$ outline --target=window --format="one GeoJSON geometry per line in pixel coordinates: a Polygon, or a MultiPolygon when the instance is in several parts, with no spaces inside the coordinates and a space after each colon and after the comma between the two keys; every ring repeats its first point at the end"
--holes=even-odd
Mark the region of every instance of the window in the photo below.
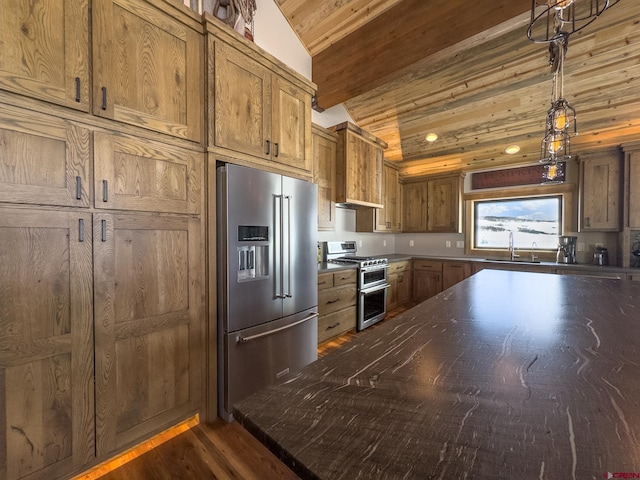
{"type": "Polygon", "coordinates": [[[546,196],[483,200],[473,201],[473,248],[478,250],[487,249],[507,249],[509,245],[509,233],[513,232],[514,247],[520,249],[535,250],[556,250],[558,245],[558,237],[562,231],[562,195],[546,196]]]}

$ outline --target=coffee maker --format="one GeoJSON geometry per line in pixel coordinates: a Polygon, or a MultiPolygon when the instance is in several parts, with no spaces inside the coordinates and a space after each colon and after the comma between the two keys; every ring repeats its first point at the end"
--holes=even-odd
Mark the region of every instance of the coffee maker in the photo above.
{"type": "Polygon", "coordinates": [[[558,236],[558,242],[559,244],[557,254],[557,263],[574,264],[576,263],[576,250],[577,236],[558,236]]]}

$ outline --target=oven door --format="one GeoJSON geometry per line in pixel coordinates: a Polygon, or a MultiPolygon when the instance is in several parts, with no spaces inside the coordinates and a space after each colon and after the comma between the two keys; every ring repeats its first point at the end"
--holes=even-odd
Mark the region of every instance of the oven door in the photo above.
{"type": "Polygon", "coordinates": [[[358,316],[357,330],[360,331],[384,319],[386,314],[387,289],[390,287],[387,283],[362,290],[359,293],[358,316]]]}
{"type": "Polygon", "coordinates": [[[375,286],[386,285],[387,283],[387,265],[377,265],[373,266],[361,267],[359,270],[359,289],[362,290],[369,289],[375,286]]]}

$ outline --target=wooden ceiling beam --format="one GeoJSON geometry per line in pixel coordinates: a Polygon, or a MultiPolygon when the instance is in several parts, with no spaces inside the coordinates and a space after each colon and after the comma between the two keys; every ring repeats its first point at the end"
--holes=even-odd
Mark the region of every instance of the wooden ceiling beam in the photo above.
{"type": "Polygon", "coordinates": [[[312,57],[313,80],[318,86],[317,98],[319,107],[328,108],[382,85],[390,75],[424,58],[492,28],[528,11],[530,7],[530,0],[495,0],[491,2],[469,2],[465,0],[441,0],[437,1],[413,0],[404,0],[362,26],[357,30],[312,57]]]}

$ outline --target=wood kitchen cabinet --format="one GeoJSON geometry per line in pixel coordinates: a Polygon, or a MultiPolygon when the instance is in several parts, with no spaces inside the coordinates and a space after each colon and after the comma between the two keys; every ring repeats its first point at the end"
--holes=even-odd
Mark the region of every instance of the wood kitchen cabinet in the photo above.
{"type": "Polygon", "coordinates": [[[94,409],[92,249],[91,215],[87,212],[60,211],[4,207],[0,208],[0,356],[0,444],[0,479],[40,479],[65,478],[92,460],[95,454],[94,409]]]}
{"type": "Polygon", "coordinates": [[[200,214],[202,209],[202,190],[204,171],[203,154],[155,141],[139,139],[111,132],[94,132],[94,139],[96,208],[103,209],[129,210],[191,214],[200,214]]]}
{"type": "Polygon", "coordinates": [[[413,268],[412,289],[412,299],[413,303],[420,303],[438,294],[443,290],[442,272],[443,271],[442,262],[438,261],[422,259],[414,259],[412,267],[413,268]]]}
{"type": "Polygon", "coordinates": [[[335,229],[335,196],[337,135],[327,129],[316,125],[312,125],[312,149],[314,177],[314,181],[318,186],[318,230],[325,231],[331,231],[335,229]]]}
{"type": "Polygon", "coordinates": [[[357,269],[346,269],[338,272],[327,272],[318,274],[318,307],[319,311],[318,328],[318,343],[320,344],[356,328],[357,280],[357,269]]]}
{"type": "Polygon", "coordinates": [[[0,10],[0,43],[2,50],[0,57],[0,88],[30,97],[87,112],[89,108],[89,0],[59,0],[55,2],[29,2],[22,0],[3,0],[0,10]]]}
{"type": "Polygon", "coordinates": [[[625,148],[626,155],[625,164],[625,190],[628,197],[627,208],[627,219],[628,227],[634,229],[640,229],[640,146],[636,146],[635,149],[629,148],[625,148]]]}
{"type": "Polygon", "coordinates": [[[406,183],[402,186],[403,196],[403,205],[402,207],[403,215],[402,232],[427,232],[427,207],[428,181],[416,182],[406,183]]]}
{"type": "Polygon", "coordinates": [[[202,102],[204,95],[203,70],[204,66],[202,27],[197,21],[172,7],[168,3],[137,0],[92,0],[93,114],[197,142],[202,142],[204,120],[202,102]]]}
{"type": "Polygon", "coordinates": [[[0,105],[0,202],[28,204],[41,204],[71,207],[89,207],[91,187],[90,182],[90,130],[59,118],[37,113],[6,105],[0,105]]]}
{"type": "Polygon", "coordinates": [[[177,422],[194,413],[201,404],[202,386],[201,355],[204,350],[202,319],[204,314],[202,234],[199,218],[184,216],[166,216],[137,213],[100,213],[95,215],[94,228],[95,363],[96,379],[96,451],[100,458],[177,422]]]}
{"type": "Polygon", "coordinates": [[[402,231],[407,232],[460,233],[461,225],[461,209],[462,175],[458,174],[421,179],[405,182],[402,187],[403,193],[403,202],[402,209],[404,216],[403,220],[402,231]]]}
{"type": "Polygon", "coordinates": [[[388,275],[387,279],[389,286],[387,297],[387,313],[397,308],[408,306],[411,300],[411,260],[405,260],[403,261],[389,262],[388,269],[388,275]]]}
{"type": "Polygon", "coordinates": [[[347,203],[365,207],[384,208],[382,197],[384,151],[387,147],[386,143],[349,122],[345,122],[331,128],[338,134],[336,169],[337,174],[336,183],[336,202],[341,203],[347,203]]]}
{"type": "Polygon", "coordinates": [[[580,231],[617,231],[621,230],[622,196],[622,162],[618,148],[600,151],[596,154],[582,154],[580,160],[580,227],[580,231]]]}
{"type": "Polygon", "coordinates": [[[442,264],[443,281],[442,288],[445,290],[469,277],[472,273],[472,266],[471,262],[459,261],[444,261],[442,264]]]}
{"type": "Polygon", "coordinates": [[[220,25],[217,19],[206,15],[207,40],[209,117],[208,140],[209,147],[220,153],[259,167],[274,167],[292,169],[299,175],[308,176],[312,175],[311,136],[311,99],[316,86],[297,73],[231,30],[220,25]]]}
{"type": "Polygon", "coordinates": [[[398,171],[396,167],[385,163],[383,166],[383,185],[382,196],[383,208],[358,208],[356,211],[356,232],[401,232],[401,201],[400,194],[401,188],[398,177],[398,171]]]}

